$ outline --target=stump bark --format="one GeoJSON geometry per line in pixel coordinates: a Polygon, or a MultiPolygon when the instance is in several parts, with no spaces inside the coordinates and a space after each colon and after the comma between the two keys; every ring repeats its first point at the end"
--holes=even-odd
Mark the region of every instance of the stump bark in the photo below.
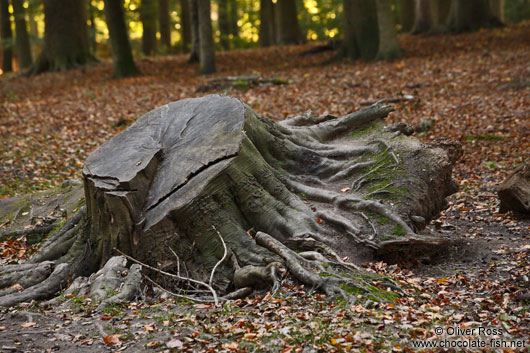
{"type": "MultiPolygon", "coordinates": [[[[59,232],[44,244],[28,266],[54,265],[55,269],[45,281],[52,282],[59,288],[75,278],[98,272],[103,277],[108,259],[124,267],[124,259],[113,258],[117,251],[142,264],[149,279],[169,290],[184,286],[190,291],[204,292],[206,288],[189,287],[197,282],[208,284],[208,291],[224,294],[240,288],[277,288],[282,266],[303,283],[328,294],[369,293],[375,297],[374,288],[353,262],[369,259],[374,256],[422,253],[443,243],[444,239],[435,235],[419,234],[425,225],[445,207],[445,197],[457,190],[451,178],[452,167],[461,152],[459,144],[445,140],[427,144],[402,134],[407,130],[403,123],[385,127],[383,120],[392,110],[391,106],[379,103],[340,118],[329,115],[316,117],[308,114],[287,119],[279,123],[261,117],[238,99],[225,96],[212,95],[201,98],[186,99],[160,107],[146,114],[130,127],[100,147],[89,156],[83,169],[87,214],[74,226],[59,232]]],[[[0,305],[12,305],[20,301],[11,294],[0,298],[0,305]]],[[[41,282],[25,290],[24,301],[38,291],[41,282]]],[[[79,280],[92,283],[91,293],[101,298],[101,284],[94,286],[94,280],[79,280]]],[[[127,288],[136,288],[126,272],[118,283],[128,283],[127,288]]]]}

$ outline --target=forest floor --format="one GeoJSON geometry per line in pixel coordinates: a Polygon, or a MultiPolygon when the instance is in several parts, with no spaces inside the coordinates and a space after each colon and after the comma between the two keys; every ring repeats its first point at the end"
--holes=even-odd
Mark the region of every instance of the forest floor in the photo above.
{"type": "MultiPolygon", "coordinates": [[[[442,249],[436,257],[390,265],[382,262],[364,264],[367,270],[386,274],[406,284],[407,295],[391,303],[374,302],[361,298],[356,304],[335,302],[286,280],[276,296],[234,301],[219,307],[166,300],[109,307],[98,313],[86,298],[66,297],[67,305],[56,307],[29,306],[0,311],[0,351],[7,351],[203,351],[271,351],[280,352],[343,351],[445,351],[439,348],[413,348],[421,340],[448,345],[460,351],[483,344],[482,351],[530,351],[530,304],[516,300],[518,295],[530,292],[530,220],[511,213],[499,214],[496,188],[507,174],[530,156],[530,23],[470,34],[433,36],[399,36],[405,56],[398,62],[343,61],[324,66],[318,65],[334,54],[297,55],[312,45],[224,52],[217,54],[218,75],[196,76],[197,65],[187,65],[185,55],[138,59],[143,76],[112,81],[112,64],[104,62],[81,69],[29,78],[3,75],[0,79],[0,198],[59,187],[65,180],[79,178],[84,159],[92,150],[153,108],[183,98],[205,95],[196,89],[214,77],[255,74],[282,83],[211,91],[239,97],[262,115],[278,120],[307,111],[343,115],[378,99],[414,96],[412,100],[395,104],[395,111],[387,119],[389,123],[403,121],[418,127],[416,135],[426,142],[442,136],[461,141],[465,153],[453,172],[461,190],[449,198],[450,207],[431,225],[455,240],[452,246],[442,249]]],[[[2,264],[28,255],[23,239],[17,242],[0,242],[2,264]]]]}

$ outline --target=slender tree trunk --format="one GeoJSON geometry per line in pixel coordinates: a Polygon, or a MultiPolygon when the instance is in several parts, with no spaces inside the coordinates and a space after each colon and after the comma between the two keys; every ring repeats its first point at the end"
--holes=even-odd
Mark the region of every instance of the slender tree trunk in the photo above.
{"type": "Polygon", "coordinates": [[[28,19],[29,19],[28,23],[29,21],[30,34],[36,38],[39,38],[40,35],[38,25],[34,17],[30,15],[28,19]]]}
{"type": "Polygon", "coordinates": [[[220,43],[223,49],[229,49],[230,43],[229,37],[231,33],[230,17],[228,4],[228,0],[218,0],[218,23],[220,34],[220,43]]]}
{"type": "Polygon", "coordinates": [[[376,5],[374,0],[357,0],[360,7],[359,13],[361,17],[358,22],[359,26],[357,30],[357,37],[360,47],[361,58],[366,59],[374,59],[378,53],[379,45],[378,41],[379,39],[379,30],[377,22],[377,12],[376,5]]]}
{"type": "Polygon", "coordinates": [[[211,18],[211,7],[210,0],[197,0],[198,5],[199,39],[199,43],[200,53],[199,57],[200,61],[200,74],[208,74],[216,72],[215,63],[215,54],[213,38],[211,18]]]}
{"type": "Polygon", "coordinates": [[[199,23],[198,0],[189,0],[190,9],[191,29],[191,47],[190,56],[188,60],[189,63],[199,62],[200,53],[199,44],[200,41],[199,36],[199,23]]]}
{"type": "Polygon", "coordinates": [[[171,49],[171,34],[170,19],[169,0],[158,0],[158,17],[160,37],[160,41],[164,51],[167,52],[171,49]]]}
{"type": "Polygon", "coordinates": [[[504,23],[504,1],[502,0],[490,0],[490,4],[493,16],[500,22],[504,23]]]}
{"type": "Polygon", "coordinates": [[[489,0],[452,0],[451,6],[447,21],[447,27],[449,31],[456,32],[473,31],[485,27],[495,26],[500,24],[497,19],[493,15],[490,6],[489,0]]]}
{"type": "Polygon", "coordinates": [[[433,15],[433,4],[435,0],[415,0],[415,22],[412,31],[413,34],[426,33],[430,31],[434,28],[433,15]]]}
{"type": "Polygon", "coordinates": [[[39,54],[41,50],[41,46],[39,42],[34,39],[40,39],[40,34],[39,30],[38,25],[35,19],[35,14],[36,10],[31,7],[27,10],[28,15],[30,42],[32,43],[31,47],[32,51],[32,56],[33,58],[38,57],[39,54]]]}
{"type": "Polygon", "coordinates": [[[114,67],[114,77],[125,77],[139,74],[139,71],[135,65],[129,40],[125,18],[123,4],[123,0],[104,0],[104,8],[107,26],[109,31],[114,67]]]}
{"type": "Polygon", "coordinates": [[[444,25],[446,23],[450,8],[451,4],[451,0],[436,0],[437,4],[436,9],[438,11],[437,16],[437,23],[438,29],[441,29],[444,25]]]}
{"type": "Polygon", "coordinates": [[[229,17],[230,35],[231,33],[235,39],[239,36],[239,29],[238,22],[239,18],[238,13],[238,9],[237,0],[230,0],[229,3],[229,11],[230,15],[229,17]]]}
{"type": "Polygon", "coordinates": [[[93,6],[91,1],[89,1],[88,4],[88,8],[90,24],[89,31],[89,43],[91,52],[95,57],[97,49],[96,34],[97,31],[95,23],[95,7],[93,6]]]}
{"type": "Polygon", "coordinates": [[[344,8],[344,35],[345,41],[343,45],[343,55],[350,58],[359,58],[370,60],[376,58],[379,48],[379,31],[377,17],[377,12],[375,0],[343,0],[344,8]]]}
{"type": "Polygon", "coordinates": [[[400,15],[401,32],[407,32],[411,31],[414,25],[415,17],[415,0],[401,0],[400,15]]]}
{"type": "Polygon", "coordinates": [[[356,32],[357,30],[356,25],[358,24],[356,20],[359,18],[358,14],[358,6],[356,2],[358,0],[343,0],[344,18],[343,28],[344,32],[344,41],[342,49],[342,56],[353,59],[360,57],[360,51],[359,44],[357,38],[356,32]]]}
{"type": "Polygon", "coordinates": [[[274,21],[274,13],[273,4],[271,0],[260,0],[260,19],[259,38],[259,42],[260,46],[265,47],[275,44],[274,21]]]}
{"type": "Polygon", "coordinates": [[[13,52],[12,53],[13,42],[9,9],[9,0],[0,0],[0,22],[1,28],[0,28],[2,44],[2,72],[10,72],[13,70],[12,66],[13,52]]]}
{"type": "Polygon", "coordinates": [[[13,0],[12,4],[14,12],[15,21],[17,54],[19,66],[24,69],[29,68],[32,64],[33,60],[32,59],[31,48],[27,28],[25,16],[25,10],[23,6],[22,1],[17,0],[13,0]]]}
{"type": "Polygon", "coordinates": [[[140,19],[142,23],[142,52],[146,55],[153,55],[156,50],[156,21],[157,15],[156,4],[155,0],[141,0],[141,3],[139,11],[140,13],[140,19]]]}
{"type": "Polygon", "coordinates": [[[300,44],[303,40],[302,35],[298,20],[297,9],[295,0],[278,0],[276,4],[275,9],[277,32],[277,43],[282,44],[300,44]]]}
{"type": "Polygon", "coordinates": [[[182,46],[185,52],[190,51],[191,39],[191,19],[189,1],[187,0],[180,0],[180,5],[181,13],[180,11],[181,28],[182,46]]]}
{"type": "Polygon", "coordinates": [[[440,0],[432,0],[431,3],[431,18],[432,20],[431,25],[431,29],[428,31],[432,31],[439,27],[440,23],[440,15],[441,17],[440,10],[440,0]]]}
{"type": "Polygon", "coordinates": [[[377,17],[379,32],[379,48],[377,58],[381,60],[393,60],[401,57],[400,48],[397,39],[396,30],[390,2],[387,0],[376,0],[377,12],[377,17]]]}
{"type": "Polygon", "coordinates": [[[85,64],[93,59],[90,53],[89,46],[89,38],[87,22],[87,7],[85,1],[73,0],[44,0],[45,29],[43,50],[28,74],[37,74],[46,71],[55,71],[73,68],[85,64]]]}

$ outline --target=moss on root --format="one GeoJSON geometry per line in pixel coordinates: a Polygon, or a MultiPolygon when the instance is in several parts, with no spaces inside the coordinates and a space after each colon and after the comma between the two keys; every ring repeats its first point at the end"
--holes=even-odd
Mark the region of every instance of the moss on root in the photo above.
{"type": "Polygon", "coordinates": [[[368,137],[381,130],[384,126],[384,122],[381,120],[377,120],[360,128],[356,129],[352,132],[351,136],[357,139],[357,138],[368,137]]]}

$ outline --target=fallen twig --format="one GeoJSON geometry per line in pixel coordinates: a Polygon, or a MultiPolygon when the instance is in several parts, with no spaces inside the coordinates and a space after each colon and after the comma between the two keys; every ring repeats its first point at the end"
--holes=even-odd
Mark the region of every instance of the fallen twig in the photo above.
{"type": "MultiPolygon", "coordinates": [[[[210,303],[212,301],[210,300],[202,299],[194,297],[178,294],[168,290],[164,288],[157,283],[146,275],[144,275],[145,280],[146,279],[155,286],[161,290],[167,293],[172,296],[190,300],[196,302],[206,303],[210,303]]],[[[217,306],[217,297],[213,298],[217,306]]]]}
{"type": "Polygon", "coordinates": [[[215,305],[218,305],[218,297],[216,291],[208,284],[204,282],[193,279],[192,278],[184,277],[167,272],[146,264],[124,253],[117,248],[113,248],[114,250],[128,259],[145,267],[149,269],[172,278],[180,280],[187,281],[201,285],[207,288],[212,294],[214,301],[215,305]]]}
{"type": "Polygon", "coordinates": [[[212,270],[211,273],[209,281],[209,285],[212,286],[212,285],[214,274],[217,268],[225,259],[228,253],[226,245],[219,231],[212,225],[212,227],[219,237],[222,243],[224,249],[224,253],[222,258],[218,261],[212,270]]]}
{"type": "Polygon", "coordinates": [[[377,103],[399,103],[409,101],[411,101],[415,99],[415,97],[411,95],[402,95],[404,96],[399,96],[387,98],[384,98],[380,100],[377,100],[363,101],[359,103],[362,106],[368,106],[377,103]]]}

